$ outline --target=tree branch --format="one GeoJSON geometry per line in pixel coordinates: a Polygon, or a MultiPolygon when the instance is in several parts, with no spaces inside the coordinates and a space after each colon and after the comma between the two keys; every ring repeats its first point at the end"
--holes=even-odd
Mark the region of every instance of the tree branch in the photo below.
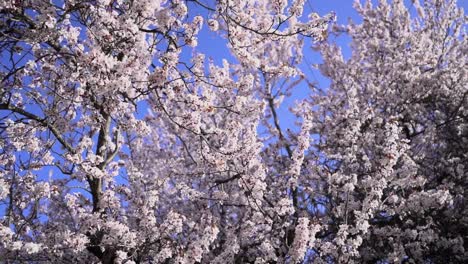
{"type": "Polygon", "coordinates": [[[61,144],[66,150],[75,155],[76,151],[69,143],[68,144],[61,134],[61,132],[52,124],[48,122],[46,118],[42,118],[36,115],[25,110],[9,104],[2,103],[1,105],[0,103],[0,110],[9,110],[13,112],[17,113],[28,118],[36,121],[42,125],[43,126],[48,128],[61,144]]]}

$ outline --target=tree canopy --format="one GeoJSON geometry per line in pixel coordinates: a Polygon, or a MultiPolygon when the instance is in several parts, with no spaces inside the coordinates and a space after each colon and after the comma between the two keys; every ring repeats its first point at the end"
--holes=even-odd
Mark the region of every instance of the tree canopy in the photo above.
{"type": "Polygon", "coordinates": [[[160,0],[22,0],[0,2],[0,263],[405,263],[467,263],[466,241],[468,232],[468,96],[466,16],[455,0],[413,0],[410,7],[403,0],[354,2],[363,23],[335,24],[335,15],[304,14],[304,0],[241,0],[160,0]],[[312,46],[324,59],[317,67],[330,81],[329,87],[319,87],[301,67],[304,49],[312,46]],[[230,54],[218,61],[196,49],[202,31],[211,31],[230,54]],[[282,101],[306,85],[309,92],[289,108],[298,121],[296,128],[286,127],[279,110],[286,106],[282,101]],[[327,38],[331,34],[347,34],[351,39],[351,57],[344,59],[339,46],[327,38]]]}

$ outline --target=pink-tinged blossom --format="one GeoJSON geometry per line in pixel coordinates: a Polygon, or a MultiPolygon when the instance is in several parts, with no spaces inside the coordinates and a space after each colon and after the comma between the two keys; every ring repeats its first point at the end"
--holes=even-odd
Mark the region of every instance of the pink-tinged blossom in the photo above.
{"type": "Polygon", "coordinates": [[[310,232],[309,223],[309,219],[307,218],[299,218],[298,223],[295,228],[295,234],[294,241],[289,250],[289,253],[291,256],[293,263],[300,263],[302,262],[307,251],[310,237],[309,236],[310,232]]]}
{"type": "Polygon", "coordinates": [[[40,245],[35,243],[28,242],[23,245],[22,250],[23,250],[28,254],[33,254],[37,253],[41,250],[41,246],[40,245]]]}
{"type": "Polygon", "coordinates": [[[0,179],[0,199],[3,199],[7,197],[8,196],[10,187],[9,186],[3,179],[0,179]]]}
{"type": "Polygon", "coordinates": [[[217,20],[213,19],[209,19],[207,22],[208,26],[209,26],[210,30],[214,31],[218,31],[219,27],[219,22],[217,20]]]}

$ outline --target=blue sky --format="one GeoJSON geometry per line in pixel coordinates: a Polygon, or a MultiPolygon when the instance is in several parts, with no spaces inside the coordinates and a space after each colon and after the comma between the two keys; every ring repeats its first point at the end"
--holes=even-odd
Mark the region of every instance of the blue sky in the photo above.
{"type": "MultiPolygon", "coordinates": [[[[306,0],[304,14],[308,14],[311,12],[315,12],[322,16],[334,11],[337,19],[337,24],[342,25],[348,24],[350,20],[359,24],[362,20],[359,15],[353,7],[354,0],[306,0]]],[[[201,52],[214,59],[216,63],[221,64],[222,58],[232,59],[228,51],[225,46],[225,42],[214,33],[206,29],[200,31],[199,40],[199,45],[196,49],[201,52]]],[[[320,88],[326,88],[330,82],[326,78],[322,76],[318,70],[314,70],[310,65],[315,64],[319,64],[321,61],[320,55],[312,50],[310,43],[306,42],[304,49],[304,59],[302,63],[301,68],[311,82],[317,83],[320,88]]],[[[305,98],[309,91],[305,82],[294,89],[292,97],[284,99],[284,102],[278,112],[282,126],[293,129],[297,129],[294,124],[295,118],[289,112],[288,107],[292,106],[294,102],[305,98]]],[[[349,58],[351,54],[349,46],[351,39],[344,34],[340,36],[330,36],[329,41],[337,43],[341,48],[345,58],[349,58]]],[[[468,0],[458,0],[458,5],[464,8],[465,12],[468,8],[468,0]]],[[[406,5],[410,8],[410,12],[414,15],[415,11],[411,0],[404,0],[406,5]]],[[[378,4],[378,0],[372,0],[374,6],[378,4]]],[[[362,3],[368,0],[360,0],[362,3]]],[[[424,0],[419,0],[422,4],[424,0]]]]}
{"type": "MultiPolygon", "coordinates": [[[[349,18],[356,22],[360,21],[359,14],[352,8],[353,0],[307,0],[304,9],[304,18],[311,12],[315,12],[322,16],[334,11],[337,16],[337,24],[346,24],[349,18]]],[[[226,47],[226,42],[215,33],[210,31],[205,27],[198,36],[200,44],[196,47],[196,51],[206,54],[207,58],[212,58],[216,64],[221,64],[222,59],[233,60],[233,58],[226,47]]],[[[318,70],[313,70],[309,65],[320,63],[320,55],[312,50],[310,42],[306,42],[304,49],[304,59],[301,65],[302,71],[306,74],[310,81],[318,83],[320,87],[326,87],[328,84],[328,80],[322,76],[318,70]]],[[[284,102],[278,112],[282,126],[295,129],[295,120],[289,112],[288,107],[293,105],[295,101],[300,100],[306,97],[309,91],[305,82],[296,87],[291,98],[285,98],[284,102]]],[[[345,56],[349,56],[351,54],[347,45],[351,40],[345,35],[338,37],[332,36],[332,41],[336,41],[343,49],[345,56]]],[[[189,12],[191,16],[200,15],[206,15],[206,11],[200,9],[195,6],[189,4],[189,12]]],[[[190,56],[191,50],[185,52],[185,56],[190,56]]],[[[204,1],[208,3],[212,1],[204,1]]]]}

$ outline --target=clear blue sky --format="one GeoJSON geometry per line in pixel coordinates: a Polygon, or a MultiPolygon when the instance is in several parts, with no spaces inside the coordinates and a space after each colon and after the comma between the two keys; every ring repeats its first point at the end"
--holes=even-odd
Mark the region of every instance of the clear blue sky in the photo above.
{"type": "MultiPolygon", "coordinates": [[[[354,10],[353,6],[354,0],[306,0],[304,15],[314,11],[320,15],[325,15],[331,12],[335,12],[337,19],[337,23],[341,25],[348,24],[349,18],[355,23],[360,23],[361,19],[358,13],[354,10]]],[[[199,45],[196,49],[201,52],[214,59],[215,62],[220,64],[222,59],[233,60],[226,48],[224,41],[219,38],[216,34],[207,30],[202,30],[199,36],[199,45]]],[[[310,45],[306,44],[304,48],[304,60],[301,67],[303,71],[308,77],[310,81],[318,83],[319,87],[324,88],[328,86],[329,81],[321,75],[319,71],[311,69],[308,65],[320,63],[321,61],[319,54],[313,51],[310,45]]],[[[305,83],[298,86],[294,92],[292,97],[285,100],[278,112],[283,126],[294,129],[294,124],[295,120],[288,110],[289,106],[293,105],[294,101],[302,99],[307,95],[308,89],[305,83]]],[[[345,35],[338,37],[332,35],[328,41],[336,42],[341,48],[346,59],[351,55],[351,51],[349,47],[350,38],[345,35]]],[[[406,5],[410,8],[410,12],[414,14],[415,10],[411,0],[404,0],[406,5]]],[[[468,9],[468,0],[458,0],[458,4],[466,10],[468,9]]],[[[379,0],[371,0],[375,7],[379,0]]],[[[362,3],[368,0],[361,0],[362,3]]],[[[193,15],[198,15],[195,11],[193,15]]],[[[421,4],[424,1],[420,0],[421,4]]]]}
{"type": "MultiPolygon", "coordinates": [[[[320,15],[325,15],[333,11],[337,16],[337,22],[340,24],[346,24],[349,18],[356,22],[360,20],[357,12],[352,8],[353,0],[307,0],[305,5],[304,16],[312,12],[316,12],[320,15]]],[[[226,42],[215,33],[208,30],[206,26],[198,36],[200,44],[196,47],[196,51],[206,54],[208,58],[212,58],[216,64],[221,64],[222,59],[226,58],[229,62],[234,60],[226,47],[226,42]]],[[[313,64],[320,63],[320,57],[317,53],[312,51],[310,42],[306,42],[304,49],[304,59],[301,67],[303,71],[308,77],[310,81],[319,83],[322,88],[328,86],[328,81],[321,76],[319,72],[310,68],[307,64],[313,64]]],[[[293,92],[293,96],[285,100],[278,112],[283,126],[293,128],[295,120],[289,112],[288,107],[292,105],[294,101],[302,99],[307,95],[308,89],[305,82],[296,88],[297,90],[293,92]]],[[[333,37],[343,48],[346,56],[350,56],[350,51],[347,45],[349,42],[349,38],[345,36],[337,38],[333,37]]],[[[200,15],[207,15],[206,11],[196,7],[195,5],[189,3],[189,12],[191,16],[200,15]]],[[[188,59],[192,53],[188,49],[183,55],[188,59]]],[[[208,3],[212,1],[204,1],[208,3]]]]}

